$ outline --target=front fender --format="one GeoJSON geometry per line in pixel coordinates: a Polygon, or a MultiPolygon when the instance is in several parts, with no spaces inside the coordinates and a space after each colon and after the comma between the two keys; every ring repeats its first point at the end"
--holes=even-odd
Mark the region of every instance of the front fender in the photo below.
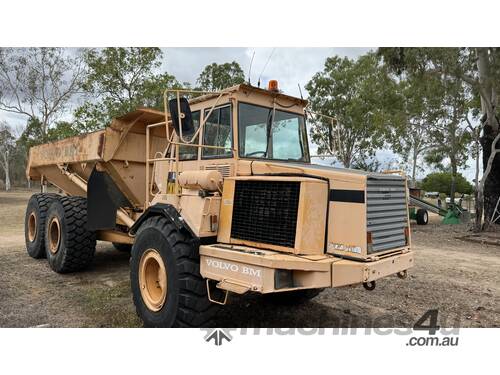
{"type": "Polygon", "coordinates": [[[130,229],[129,233],[132,235],[135,235],[137,231],[144,221],[149,218],[155,216],[163,216],[173,224],[181,231],[186,231],[193,238],[197,237],[173,205],[169,204],[161,203],[157,203],[146,210],[133,225],[130,229]]]}

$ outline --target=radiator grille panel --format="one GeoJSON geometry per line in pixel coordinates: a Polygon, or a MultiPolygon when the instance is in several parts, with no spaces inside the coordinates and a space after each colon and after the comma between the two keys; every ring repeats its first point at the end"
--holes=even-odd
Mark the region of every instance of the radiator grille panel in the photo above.
{"type": "Polygon", "coordinates": [[[231,234],[232,238],[294,248],[295,240],[300,188],[300,182],[276,181],[243,181],[237,180],[235,184],[235,188],[231,234]]]}
{"type": "Polygon", "coordinates": [[[400,247],[406,245],[406,239],[404,229],[407,225],[407,212],[405,183],[403,179],[389,177],[381,179],[368,178],[367,185],[367,231],[372,233],[372,245],[368,252],[369,254],[400,247]]]}

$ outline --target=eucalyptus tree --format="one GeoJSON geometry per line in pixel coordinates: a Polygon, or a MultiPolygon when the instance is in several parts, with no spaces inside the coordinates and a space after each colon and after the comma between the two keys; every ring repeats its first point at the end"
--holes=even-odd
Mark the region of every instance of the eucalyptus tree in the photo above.
{"type": "Polygon", "coordinates": [[[163,93],[165,89],[180,86],[175,77],[165,72],[160,72],[163,61],[163,52],[158,48],[134,48],[114,48],[92,49],[86,50],[84,56],[87,67],[87,73],[83,88],[86,94],[85,101],[75,112],[76,123],[79,131],[90,131],[105,127],[113,118],[134,110],[140,107],[148,107],[163,110],[163,93]]]}
{"type": "Polygon", "coordinates": [[[410,173],[412,186],[416,186],[416,182],[417,172],[423,170],[424,156],[431,146],[429,109],[438,106],[439,102],[435,94],[435,82],[426,82],[416,77],[406,75],[398,80],[397,93],[400,99],[400,103],[398,116],[393,116],[394,120],[391,125],[388,142],[393,152],[400,156],[404,164],[408,166],[410,173]]]}
{"type": "Polygon", "coordinates": [[[500,85],[500,47],[479,47],[477,48],[380,48],[378,52],[383,57],[385,62],[397,72],[419,73],[426,76],[443,77],[460,80],[479,96],[480,100],[481,123],[482,133],[480,141],[482,147],[483,175],[478,185],[476,204],[476,230],[482,229],[483,211],[484,207],[484,219],[487,225],[492,216],[497,201],[500,195],[500,159],[498,143],[500,139],[499,103],[500,85]]]}
{"type": "Polygon", "coordinates": [[[319,153],[333,156],[347,168],[357,165],[363,165],[367,159],[374,156],[376,150],[384,146],[389,124],[394,121],[394,117],[400,104],[396,89],[397,83],[391,79],[375,54],[369,53],[356,60],[335,56],[327,58],[323,70],[315,74],[305,87],[308,91],[310,106],[312,111],[328,115],[336,118],[336,125],[326,118],[314,117],[311,121],[311,137],[313,142],[317,144],[319,153]]]}
{"type": "Polygon", "coordinates": [[[28,120],[39,119],[41,141],[46,140],[49,129],[61,115],[67,111],[72,101],[81,89],[85,67],[80,51],[76,50],[69,51],[61,48],[0,48],[0,111],[12,113],[23,116],[28,120]]]}
{"type": "Polygon", "coordinates": [[[221,64],[213,63],[206,66],[200,74],[197,80],[197,83],[200,89],[206,91],[216,91],[239,84],[244,83],[245,79],[244,73],[240,65],[235,60],[234,62],[221,64]]]}
{"type": "Polygon", "coordinates": [[[467,126],[467,121],[470,110],[471,98],[470,91],[462,80],[454,78],[444,78],[439,81],[442,87],[441,92],[436,94],[436,98],[441,98],[442,102],[440,108],[431,108],[429,117],[431,118],[429,136],[430,147],[426,156],[426,160],[429,164],[437,166],[442,170],[449,169],[452,178],[449,191],[450,197],[454,197],[456,189],[456,181],[458,173],[458,169],[466,166],[467,161],[472,140],[471,132],[467,126]],[[448,168],[445,167],[445,163],[448,163],[448,168]]]}

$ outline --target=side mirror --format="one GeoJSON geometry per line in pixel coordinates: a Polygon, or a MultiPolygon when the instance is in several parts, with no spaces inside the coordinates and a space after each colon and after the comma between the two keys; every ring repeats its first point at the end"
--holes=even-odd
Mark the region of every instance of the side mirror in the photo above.
{"type": "Polygon", "coordinates": [[[195,131],[192,118],[192,115],[188,100],[184,96],[179,99],[179,107],[178,105],[177,98],[169,100],[169,110],[171,117],[173,125],[177,134],[180,135],[179,126],[179,118],[181,119],[182,133],[183,136],[192,136],[195,131]],[[180,114],[178,110],[180,106],[180,114]]]}

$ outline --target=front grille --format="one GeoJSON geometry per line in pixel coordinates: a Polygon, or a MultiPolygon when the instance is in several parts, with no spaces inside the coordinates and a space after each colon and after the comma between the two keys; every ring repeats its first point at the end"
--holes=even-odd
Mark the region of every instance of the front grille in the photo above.
{"type": "Polygon", "coordinates": [[[293,248],[295,244],[297,218],[300,190],[300,182],[276,181],[250,181],[236,180],[235,187],[231,234],[232,238],[293,248]]]}
{"type": "Polygon", "coordinates": [[[367,231],[372,233],[372,244],[368,250],[369,254],[400,247],[406,245],[405,228],[407,225],[407,212],[405,182],[403,179],[393,176],[368,178],[367,185],[367,231]]]}

